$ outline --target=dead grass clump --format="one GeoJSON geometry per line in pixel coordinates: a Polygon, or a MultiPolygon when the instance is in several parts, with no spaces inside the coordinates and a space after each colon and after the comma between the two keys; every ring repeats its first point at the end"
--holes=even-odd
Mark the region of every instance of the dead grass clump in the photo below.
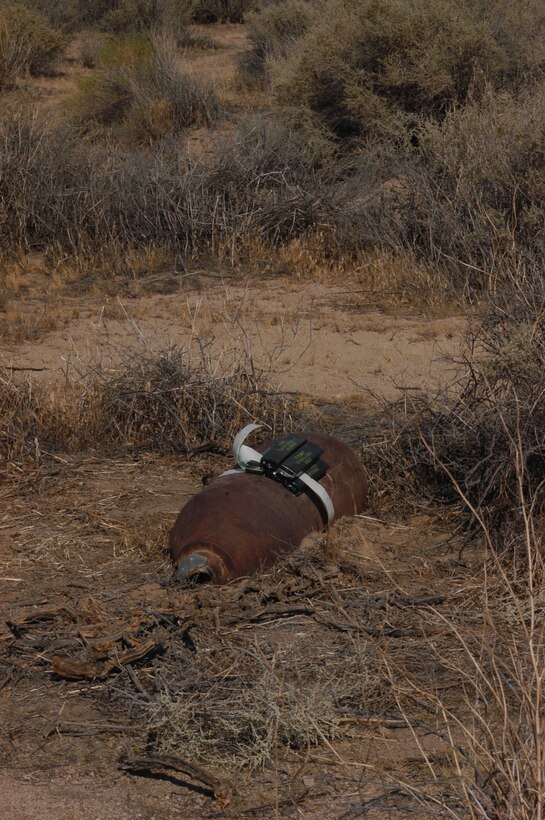
{"type": "Polygon", "coordinates": [[[279,747],[300,751],[337,737],[339,733],[339,716],[335,708],[336,696],[334,685],[337,681],[328,677],[323,673],[306,680],[297,675],[294,680],[287,681],[265,665],[250,676],[249,685],[240,690],[235,703],[226,687],[219,687],[212,680],[209,687],[181,694],[174,698],[167,696],[160,698],[149,717],[150,730],[158,739],[158,747],[162,753],[181,753],[195,761],[213,761],[214,765],[255,770],[271,764],[274,760],[279,747]]]}
{"type": "Polygon", "coordinates": [[[40,463],[43,457],[56,452],[79,452],[91,447],[97,450],[140,450],[152,452],[194,454],[202,452],[227,452],[237,431],[250,420],[259,418],[273,431],[289,427],[289,409],[287,401],[268,384],[263,374],[241,364],[228,366],[220,374],[203,353],[200,365],[191,362],[184,351],[172,349],[158,354],[148,352],[129,355],[114,371],[98,365],[78,373],[77,378],[51,391],[11,378],[3,378],[0,409],[0,464],[8,468],[26,461],[40,463]]]}
{"type": "Polygon", "coordinates": [[[78,91],[68,105],[70,115],[76,122],[114,126],[131,142],[138,143],[156,139],[194,125],[210,125],[218,114],[218,103],[214,91],[182,71],[178,64],[176,42],[165,35],[155,35],[150,38],[143,35],[132,36],[108,41],[100,51],[94,75],[81,79],[78,91]]]}
{"type": "Polygon", "coordinates": [[[54,306],[45,304],[39,310],[29,311],[22,310],[14,303],[10,304],[10,299],[5,290],[0,289],[0,338],[8,344],[16,344],[26,341],[38,339],[46,333],[58,329],[61,324],[57,311],[54,306]],[[4,308],[2,308],[2,299],[4,299],[4,308]]]}
{"type": "Polygon", "coordinates": [[[7,2],[0,10],[0,92],[12,86],[16,79],[26,72],[35,75],[50,73],[64,45],[63,37],[48,25],[39,12],[31,10],[16,2],[7,2]]]}
{"type": "Polygon", "coordinates": [[[192,365],[184,351],[173,349],[159,355],[139,353],[127,359],[117,375],[95,369],[80,404],[81,415],[86,418],[92,440],[132,448],[191,454],[204,451],[224,451],[228,449],[237,431],[250,419],[263,417],[272,430],[282,426],[287,417],[287,407],[283,398],[267,387],[266,380],[259,374],[237,365],[220,374],[215,372],[213,364],[204,356],[200,367],[192,365]]]}

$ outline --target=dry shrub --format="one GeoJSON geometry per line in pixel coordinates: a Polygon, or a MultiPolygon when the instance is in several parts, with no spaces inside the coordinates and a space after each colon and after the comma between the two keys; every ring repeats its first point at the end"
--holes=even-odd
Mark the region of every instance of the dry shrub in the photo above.
{"type": "Polygon", "coordinates": [[[39,12],[28,9],[23,4],[8,2],[0,9],[0,91],[10,87],[18,77],[27,72],[33,75],[45,74],[51,71],[55,61],[63,49],[64,41],[61,35],[49,26],[39,12]]]}
{"type": "Polygon", "coordinates": [[[448,279],[455,294],[462,297],[509,287],[512,269],[522,267],[538,276],[542,267],[545,215],[543,203],[545,139],[545,86],[540,82],[519,93],[495,92],[489,87],[479,98],[471,98],[464,107],[453,109],[440,124],[429,119],[416,129],[417,145],[400,147],[387,142],[371,145],[338,163],[338,179],[334,186],[334,223],[339,245],[346,250],[377,247],[408,252],[432,266],[448,279]]]}
{"type": "Polygon", "coordinates": [[[244,15],[254,4],[253,0],[64,0],[21,0],[28,6],[39,9],[54,27],[72,31],[93,27],[115,34],[143,32],[164,27],[170,31],[172,23],[205,23],[222,22],[239,23],[243,21],[244,15]]]}
{"type": "MultiPolygon", "coordinates": [[[[53,27],[73,31],[94,27],[114,33],[124,33],[148,30],[161,24],[163,18],[165,6],[169,4],[169,0],[21,0],[28,6],[39,10],[53,27]]],[[[171,4],[177,0],[171,0],[171,4]]]]}
{"type": "Polygon", "coordinates": [[[537,516],[545,503],[545,389],[542,376],[545,365],[545,301],[542,278],[539,285],[522,279],[521,271],[513,273],[511,290],[496,298],[489,306],[489,314],[475,330],[470,346],[472,353],[461,363],[463,376],[458,385],[434,397],[410,392],[400,403],[390,407],[368,456],[375,452],[376,470],[389,487],[406,496],[410,491],[417,505],[457,504],[464,498],[463,510],[469,514],[473,532],[479,523],[490,532],[498,549],[514,549],[517,541],[512,535],[524,528],[521,504],[533,505],[537,516]]]}
{"type": "MultiPolygon", "coordinates": [[[[487,91],[481,100],[472,101],[462,110],[452,112],[441,125],[428,124],[420,132],[419,161],[421,165],[420,178],[409,206],[412,211],[412,235],[406,240],[419,245],[428,256],[448,263],[450,258],[473,266],[476,281],[499,275],[506,259],[510,265],[517,256],[541,255],[545,236],[544,173],[545,143],[545,86],[542,82],[517,95],[487,91]]],[[[491,288],[494,281],[485,283],[491,288]]]]}
{"type": "Polygon", "coordinates": [[[187,10],[186,13],[192,22],[205,24],[214,23],[242,23],[247,13],[255,4],[255,0],[186,0],[185,5],[187,10]]]}
{"type": "MultiPolygon", "coordinates": [[[[77,24],[78,14],[81,10],[84,4],[84,0],[20,0],[21,4],[26,6],[31,9],[40,13],[54,29],[60,30],[68,32],[73,31],[77,24]]],[[[92,0],[88,5],[93,6],[92,0]]]]}
{"type": "Polygon", "coordinates": [[[190,361],[187,354],[175,348],[159,353],[147,351],[127,355],[114,372],[99,363],[78,374],[77,379],[50,390],[31,383],[2,376],[0,395],[0,466],[5,474],[24,462],[39,463],[43,457],[56,452],[77,452],[92,447],[99,450],[119,449],[192,454],[205,451],[226,452],[237,431],[250,420],[260,418],[273,431],[289,427],[288,403],[268,383],[264,375],[254,369],[251,362],[228,365],[220,376],[204,353],[199,365],[190,361]]]}
{"type": "Polygon", "coordinates": [[[247,675],[248,684],[233,697],[226,687],[219,689],[215,680],[208,687],[200,686],[197,692],[183,692],[175,698],[165,695],[155,704],[149,718],[150,731],[158,737],[158,746],[162,753],[179,753],[182,748],[186,757],[196,761],[214,761],[214,765],[255,770],[271,764],[274,760],[279,746],[294,750],[306,750],[308,746],[316,746],[339,735],[339,714],[335,707],[337,695],[334,686],[336,680],[312,670],[312,680],[306,680],[300,675],[289,681],[283,680],[265,665],[247,675]]]}
{"type": "Polygon", "coordinates": [[[268,5],[252,16],[249,21],[249,34],[251,49],[241,57],[240,68],[244,79],[262,81],[267,78],[270,63],[287,58],[293,50],[295,44],[308,30],[317,13],[317,8],[305,0],[281,0],[281,2],[268,5]]]}
{"type": "Polygon", "coordinates": [[[282,124],[258,118],[243,123],[239,131],[218,148],[212,162],[199,163],[180,155],[178,143],[159,140],[156,150],[145,152],[123,150],[113,144],[82,139],[77,129],[64,126],[51,131],[38,120],[23,114],[0,127],[0,189],[4,209],[0,223],[0,235],[6,251],[23,247],[46,248],[53,245],[72,254],[100,254],[144,246],[167,247],[183,258],[197,253],[232,253],[242,239],[250,234],[276,242],[305,233],[324,217],[325,200],[312,168],[312,158],[300,136],[282,124]],[[22,189],[18,181],[23,174],[29,183],[22,189]]]}
{"type": "Polygon", "coordinates": [[[187,74],[178,66],[176,41],[163,35],[155,35],[151,39],[141,34],[108,41],[99,53],[97,70],[94,74],[81,80],[77,94],[69,104],[70,113],[76,122],[118,127],[125,138],[136,143],[152,140],[194,125],[210,125],[218,114],[218,102],[213,90],[187,74]]]}
{"type": "Polygon", "coordinates": [[[254,370],[251,362],[227,367],[221,375],[217,375],[213,364],[204,354],[199,367],[191,363],[183,351],[173,349],[161,354],[139,354],[129,357],[122,367],[120,374],[111,378],[107,372],[94,371],[89,386],[81,400],[81,412],[88,420],[93,441],[106,441],[124,446],[170,452],[192,453],[209,450],[226,451],[238,431],[248,420],[263,417],[271,429],[282,428],[287,419],[287,407],[284,399],[269,386],[264,376],[254,370]]]}
{"type": "Polygon", "coordinates": [[[348,138],[382,135],[397,139],[422,116],[441,120],[451,105],[464,103],[477,78],[499,79],[508,68],[507,56],[469,2],[454,6],[446,0],[417,0],[409,4],[395,0],[332,0],[321,22],[312,28],[301,42],[297,53],[284,65],[279,67],[275,82],[280,98],[288,103],[310,108],[338,138],[348,138]]]}
{"type": "Polygon", "coordinates": [[[545,7],[540,0],[525,0],[518,2],[511,0],[479,0],[475,4],[492,35],[507,57],[507,69],[503,78],[505,85],[523,88],[527,81],[540,76],[545,64],[545,7]]]}

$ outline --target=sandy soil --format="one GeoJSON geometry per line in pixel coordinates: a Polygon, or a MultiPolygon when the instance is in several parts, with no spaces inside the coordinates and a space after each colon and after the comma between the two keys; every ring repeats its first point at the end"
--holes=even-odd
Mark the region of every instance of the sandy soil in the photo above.
{"type": "MultiPolygon", "coordinates": [[[[382,313],[362,307],[359,293],[324,284],[274,280],[242,284],[212,283],[208,280],[201,288],[187,287],[171,294],[132,299],[68,298],[55,305],[62,327],[35,342],[2,347],[0,364],[20,368],[44,368],[35,377],[48,380],[60,377],[69,362],[80,365],[95,360],[110,361],[113,368],[123,351],[178,346],[197,358],[204,350],[219,370],[234,361],[252,361],[282,389],[334,401],[357,395],[370,400],[370,393],[389,400],[399,397],[401,388],[435,389],[453,380],[457,370],[446,359],[461,352],[465,322],[461,317],[428,318],[408,313],[382,313]]],[[[26,311],[39,310],[39,299],[33,307],[31,299],[26,301],[26,311]]]]}

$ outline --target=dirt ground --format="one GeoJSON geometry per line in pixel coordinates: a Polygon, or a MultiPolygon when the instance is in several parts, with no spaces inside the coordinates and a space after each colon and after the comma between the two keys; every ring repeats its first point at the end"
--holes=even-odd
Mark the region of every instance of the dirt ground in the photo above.
{"type": "MultiPolygon", "coordinates": [[[[172,584],[165,537],[183,503],[200,489],[202,476],[229,464],[222,455],[190,460],[172,457],[100,455],[90,452],[64,458],[0,487],[0,816],[11,820],[113,818],[281,817],[326,818],[432,816],[428,802],[419,809],[408,799],[415,783],[422,792],[437,795],[438,783],[429,784],[429,755],[451,776],[450,763],[440,740],[423,730],[415,734],[393,698],[383,659],[412,655],[425,672],[434,667],[425,626],[432,606],[446,612],[470,596],[478,561],[449,522],[428,514],[378,520],[373,512],[337,523],[331,532],[311,537],[295,557],[283,560],[274,570],[221,589],[181,590],[172,584]],[[324,668],[324,699],[331,698],[354,664],[362,662],[367,675],[363,697],[349,692],[333,718],[315,719],[303,685],[296,699],[308,723],[307,744],[280,742],[273,758],[260,767],[230,765],[196,755],[213,780],[225,781],[227,793],[186,773],[137,771],[130,760],[166,744],[150,728],[150,710],[203,695],[211,707],[230,709],[260,682],[262,672],[245,662],[255,655],[278,684],[299,675],[313,691],[312,677],[324,668]],[[74,677],[59,675],[58,658],[113,665],[105,675],[74,677]]],[[[465,319],[416,307],[378,310],[356,277],[346,283],[205,271],[147,277],[148,289],[114,296],[64,289],[53,292],[44,273],[31,265],[20,275],[16,333],[4,333],[0,349],[0,367],[49,386],[98,360],[114,370],[124,352],[180,346],[196,358],[206,356],[219,371],[243,357],[268,374],[281,390],[351,408],[352,425],[380,399],[397,399],[401,388],[437,389],[454,381],[458,370],[449,360],[464,349],[465,319]]],[[[181,58],[217,82],[234,108],[243,103],[232,66],[247,40],[243,28],[218,27],[211,33],[224,47],[181,58]]],[[[34,83],[52,108],[70,89],[71,77],[34,83]]],[[[194,733],[175,748],[181,758],[190,757],[189,741],[197,743],[200,716],[191,715],[194,733]]],[[[202,134],[190,138],[202,145],[202,134]]]]}
{"type": "MultiPolygon", "coordinates": [[[[373,393],[388,400],[399,397],[401,389],[434,389],[455,378],[456,368],[446,360],[461,353],[466,322],[458,316],[427,317],[408,310],[386,313],[366,308],[354,285],[352,290],[333,285],[285,280],[253,281],[232,284],[201,276],[201,286],[182,287],[174,293],[125,299],[66,297],[56,300],[54,324],[61,325],[41,339],[15,344],[4,343],[0,363],[6,367],[37,369],[36,379],[51,381],[63,375],[69,365],[105,359],[115,365],[116,351],[146,349],[155,350],[175,346],[191,352],[196,358],[204,353],[212,358],[219,369],[243,358],[251,359],[258,369],[270,374],[281,389],[333,401],[356,396],[370,399],[373,393]]],[[[39,297],[25,299],[24,311],[34,316],[44,309],[39,297]]]]}
{"type": "MultiPolygon", "coordinates": [[[[328,658],[338,644],[336,629],[323,622],[342,613],[353,623],[366,653],[376,639],[364,632],[377,615],[360,603],[373,595],[425,599],[436,594],[454,599],[471,579],[473,565],[448,527],[429,517],[376,521],[373,516],[337,524],[332,533],[312,539],[300,552],[310,561],[310,576],[324,574],[324,564],[333,574],[314,601],[315,616],[296,614],[309,601],[307,578],[288,564],[264,575],[233,604],[231,586],[199,602],[170,586],[170,567],[164,551],[165,536],[182,504],[200,488],[202,475],[222,469],[229,463],[220,455],[201,459],[101,457],[91,453],[58,460],[57,464],[1,489],[0,542],[0,712],[3,726],[0,761],[5,817],[100,818],[208,817],[218,814],[212,791],[205,785],[175,772],[163,772],[160,779],[132,774],[119,767],[128,745],[140,752],[151,746],[145,705],[168,689],[176,692],[185,673],[188,650],[179,637],[180,626],[190,624],[197,654],[217,653],[213,675],[226,675],[232,663],[232,642],[260,646],[267,659],[288,670],[306,656],[300,642],[328,658]],[[124,668],[103,680],[66,680],[52,672],[53,656],[80,657],[88,644],[85,629],[108,638],[121,623],[121,634],[141,619],[145,625],[109,647],[113,654],[158,632],[159,649],[134,664],[135,684],[124,668]],[[246,610],[286,602],[288,611],[251,624],[244,620],[246,610]]],[[[437,318],[379,312],[359,306],[357,294],[340,293],[334,285],[273,281],[228,284],[203,277],[203,281],[167,295],[148,295],[129,300],[65,296],[56,303],[64,326],[24,342],[3,347],[2,360],[5,367],[38,368],[30,376],[49,385],[88,361],[108,360],[113,371],[121,350],[158,349],[175,344],[210,358],[219,368],[245,351],[285,389],[345,407],[356,430],[360,413],[375,403],[368,390],[385,399],[397,396],[399,387],[437,387],[455,376],[442,357],[458,353],[463,342],[464,323],[457,317],[437,318]]],[[[225,816],[326,818],[358,816],[360,806],[368,803],[378,817],[416,816],[396,787],[396,777],[423,780],[422,742],[441,757],[437,739],[426,737],[416,743],[403,719],[389,709],[347,715],[337,739],[295,753],[284,748],[275,764],[255,771],[228,769],[227,778],[234,791],[225,816]]],[[[404,610],[385,607],[375,627],[381,634],[404,610]]],[[[212,755],[206,769],[223,776],[212,755]]]]}
{"type": "MultiPolygon", "coordinates": [[[[366,700],[357,708],[347,708],[338,739],[294,752],[283,748],[276,763],[254,771],[227,771],[211,762],[205,768],[226,779],[233,792],[225,816],[351,817],[361,803],[381,796],[379,817],[415,816],[394,788],[397,776],[422,780],[424,763],[419,745],[389,699],[387,683],[374,677],[376,642],[389,644],[394,655],[411,645],[421,665],[427,644],[416,626],[432,602],[448,610],[467,591],[476,558],[461,552],[462,542],[428,516],[390,524],[366,517],[339,522],[329,534],[310,538],[298,555],[253,580],[196,592],[179,590],[170,583],[170,569],[163,550],[164,535],[183,502],[200,487],[200,475],[219,466],[217,457],[190,463],[169,459],[120,460],[86,457],[43,472],[24,486],[2,489],[3,515],[0,524],[2,623],[0,641],[2,743],[0,748],[5,817],[22,818],[42,816],[59,818],[208,817],[218,812],[210,788],[173,772],[158,780],[132,775],[119,767],[128,747],[143,751],[150,743],[145,707],[155,698],[174,692],[195,674],[188,659],[199,658],[198,682],[232,676],[226,703],[236,705],[240,683],[232,674],[233,652],[245,681],[243,649],[255,646],[281,670],[313,669],[342,649],[341,669],[351,669],[352,655],[366,664],[366,700]],[[54,673],[54,657],[79,658],[98,636],[111,655],[152,635],[158,649],[134,664],[130,677],[125,666],[105,679],[71,680],[54,673]]],[[[437,739],[428,736],[418,742],[436,755],[444,754],[437,739]]]]}

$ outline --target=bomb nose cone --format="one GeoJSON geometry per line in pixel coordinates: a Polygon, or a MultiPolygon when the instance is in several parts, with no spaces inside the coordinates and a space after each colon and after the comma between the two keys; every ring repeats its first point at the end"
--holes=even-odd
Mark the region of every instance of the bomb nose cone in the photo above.
{"type": "Polygon", "coordinates": [[[193,585],[210,583],[213,578],[213,571],[209,565],[206,557],[198,554],[191,554],[182,560],[177,566],[175,575],[177,582],[186,585],[192,584],[193,585]]]}

